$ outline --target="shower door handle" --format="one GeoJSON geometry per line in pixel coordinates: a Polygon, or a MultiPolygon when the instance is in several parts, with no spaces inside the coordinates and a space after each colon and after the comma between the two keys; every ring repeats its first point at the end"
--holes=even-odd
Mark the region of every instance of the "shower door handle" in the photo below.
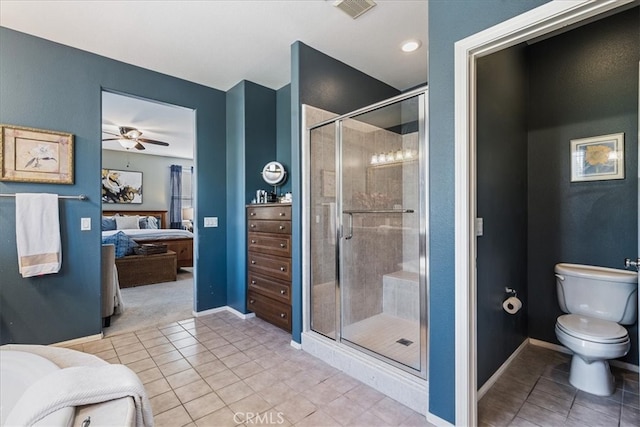
{"type": "Polygon", "coordinates": [[[347,224],[348,234],[344,235],[345,240],[350,240],[353,236],[353,214],[350,212],[343,212],[348,215],[348,219],[347,224]]]}
{"type": "Polygon", "coordinates": [[[640,258],[638,258],[635,260],[633,260],[629,258],[625,258],[624,262],[625,268],[626,269],[627,269],[635,268],[638,272],[640,268],[640,258]]]}

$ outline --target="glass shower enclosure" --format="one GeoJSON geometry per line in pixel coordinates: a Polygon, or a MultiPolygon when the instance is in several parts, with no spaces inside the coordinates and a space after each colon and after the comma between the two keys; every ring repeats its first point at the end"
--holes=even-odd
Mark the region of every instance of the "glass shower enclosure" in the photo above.
{"type": "Polygon", "coordinates": [[[319,123],[309,128],[308,180],[309,270],[309,313],[311,330],[418,376],[426,379],[427,314],[427,193],[426,92],[424,88],[355,112],[319,123]]]}

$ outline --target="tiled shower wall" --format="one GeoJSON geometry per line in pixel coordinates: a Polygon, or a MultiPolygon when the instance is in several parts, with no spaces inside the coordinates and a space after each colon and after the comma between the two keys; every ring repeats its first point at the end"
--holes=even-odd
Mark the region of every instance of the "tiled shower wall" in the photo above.
{"type": "MultiPolygon", "coordinates": [[[[345,268],[344,277],[349,286],[344,287],[343,319],[347,325],[381,313],[383,309],[383,276],[403,269],[403,265],[411,265],[410,269],[417,270],[418,248],[418,162],[414,161],[387,165],[369,165],[374,154],[411,150],[417,154],[418,144],[418,133],[403,135],[354,120],[347,120],[343,126],[343,210],[414,209],[414,214],[353,214],[353,237],[344,244],[345,268]]],[[[313,131],[311,145],[311,207],[312,311],[313,329],[331,336],[335,330],[335,175],[335,128],[332,124],[313,131]]],[[[332,114],[307,106],[307,123],[314,123],[331,118],[332,114]]]]}

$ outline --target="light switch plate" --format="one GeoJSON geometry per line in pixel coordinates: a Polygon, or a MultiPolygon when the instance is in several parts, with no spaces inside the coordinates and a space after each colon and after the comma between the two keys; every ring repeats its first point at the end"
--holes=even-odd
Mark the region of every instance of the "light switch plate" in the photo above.
{"type": "Polygon", "coordinates": [[[475,220],[476,236],[483,236],[483,218],[476,218],[475,220]]]}
{"type": "Polygon", "coordinates": [[[81,218],[81,231],[87,231],[91,230],[91,218],[85,217],[87,218],[81,218]]]}
{"type": "Polygon", "coordinates": [[[205,228],[214,227],[218,227],[218,217],[204,217],[204,226],[205,228]]]}

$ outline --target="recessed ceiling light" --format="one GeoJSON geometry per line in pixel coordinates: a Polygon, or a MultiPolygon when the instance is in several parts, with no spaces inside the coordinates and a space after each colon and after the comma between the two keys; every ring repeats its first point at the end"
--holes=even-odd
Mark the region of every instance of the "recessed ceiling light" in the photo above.
{"type": "Polygon", "coordinates": [[[412,52],[416,50],[421,46],[421,42],[418,40],[409,40],[405,42],[404,42],[401,47],[402,51],[407,52],[407,53],[412,52]]]}

